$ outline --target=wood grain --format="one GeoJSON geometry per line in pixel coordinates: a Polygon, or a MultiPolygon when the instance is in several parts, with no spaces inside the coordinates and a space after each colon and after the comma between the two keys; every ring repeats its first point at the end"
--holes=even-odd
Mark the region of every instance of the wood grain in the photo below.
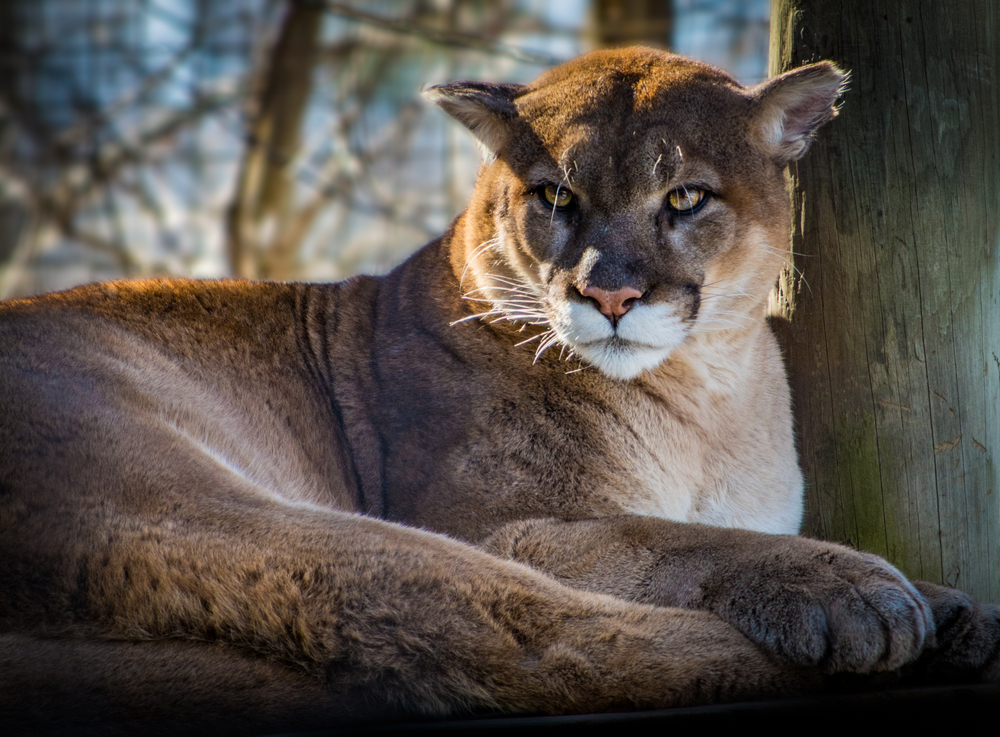
{"type": "Polygon", "coordinates": [[[956,586],[985,601],[1000,602],[1000,240],[1000,32],[1000,13],[992,0],[975,0],[943,6],[929,2],[775,0],[772,6],[771,73],[778,73],[811,61],[829,58],[852,72],[841,115],[821,132],[809,153],[792,168],[794,270],[789,266],[776,289],[774,324],[786,352],[807,489],[806,534],[844,542],[887,557],[910,576],[956,586]]]}

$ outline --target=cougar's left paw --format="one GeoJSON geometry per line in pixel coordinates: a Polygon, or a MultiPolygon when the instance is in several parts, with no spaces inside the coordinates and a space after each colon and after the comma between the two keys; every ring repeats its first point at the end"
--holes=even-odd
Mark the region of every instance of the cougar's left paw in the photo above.
{"type": "Polygon", "coordinates": [[[895,669],[915,659],[934,638],[934,619],[927,601],[903,575],[882,559],[836,545],[800,538],[784,538],[732,563],[727,572],[702,588],[708,607],[778,656],[797,664],[817,665],[827,672],[869,672],[895,669]]]}
{"type": "Polygon", "coordinates": [[[929,583],[917,581],[915,585],[925,597],[933,610],[936,627],[936,642],[920,659],[913,670],[918,682],[936,683],[959,682],[1000,682],[1000,606],[978,602],[963,592],[929,583]]]}

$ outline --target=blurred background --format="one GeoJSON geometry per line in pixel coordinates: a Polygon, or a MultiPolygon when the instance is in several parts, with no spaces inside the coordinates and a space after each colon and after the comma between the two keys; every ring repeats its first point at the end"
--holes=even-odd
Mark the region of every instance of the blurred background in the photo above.
{"type": "Polygon", "coordinates": [[[0,298],[50,291],[98,280],[155,275],[238,276],[284,280],[334,281],[358,272],[383,273],[443,230],[468,199],[480,158],[470,134],[420,98],[420,87],[459,79],[528,82],[550,66],[597,47],[643,44],[666,48],[720,66],[745,85],[764,79],[767,59],[770,0],[356,0],[3,0],[0,4],[0,298]]]}

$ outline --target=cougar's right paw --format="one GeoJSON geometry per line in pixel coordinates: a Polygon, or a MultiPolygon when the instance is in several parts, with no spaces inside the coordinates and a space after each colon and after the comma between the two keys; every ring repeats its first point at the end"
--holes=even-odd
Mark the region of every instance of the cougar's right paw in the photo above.
{"type": "Polygon", "coordinates": [[[790,536],[742,556],[722,575],[702,588],[707,607],[778,657],[796,664],[817,665],[825,671],[862,673],[893,670],[915,659],[934,638],[934,622],[930,606],[916,588],[890,564],[880,558],[828,543],[790,536]]]}

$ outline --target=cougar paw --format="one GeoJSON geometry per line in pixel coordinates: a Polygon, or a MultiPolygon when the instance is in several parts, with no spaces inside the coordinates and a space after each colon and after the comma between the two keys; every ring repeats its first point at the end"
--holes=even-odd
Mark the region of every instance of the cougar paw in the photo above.
{"type": "Polygon", "coordinates": [[[818,666],[826,672],[868,673],[896,669],[915,659],[934,639],[934,621],[931,608],[918,590],[890,564],[877,557],[830,544],[790,537],[785,545],[753,560],[746,560],[730,580],[739,579],[739,594],[713,609],[755,641],[782,659],[798,664],[818,666]]]}
{"type": "Polygon", "coordinates": [[[915,586],[927,600],[932,610],[936,626],[935,643],[918,661],[915,670],[929,682],[1000,682],[1000,606],[977,602],[961,591],[925,582],[915,582],[915,586]]]}

